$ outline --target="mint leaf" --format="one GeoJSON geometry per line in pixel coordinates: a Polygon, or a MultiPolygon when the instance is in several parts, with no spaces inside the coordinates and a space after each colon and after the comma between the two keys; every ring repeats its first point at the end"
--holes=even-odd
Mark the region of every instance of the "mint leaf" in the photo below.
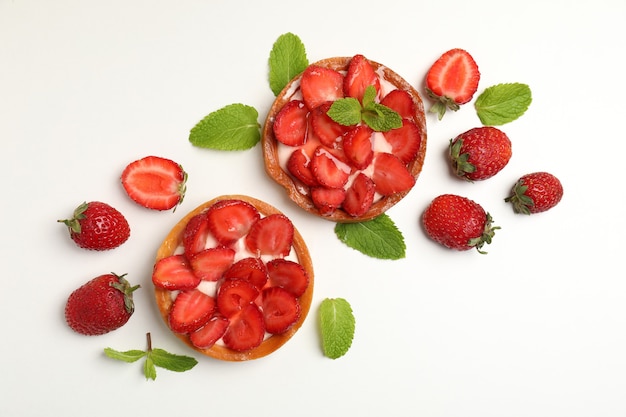
{"type": "Polygon", "coordinates": [[[352,248],[374,258],[394,260],[400,259],[406,256],[406,247],[403,236],[389,216],[385,213],[373,219],[368,221],[357,223],[337,223],[335,226],[335,232],[340,241],[352,248]]]}
{"type": "Polygon", "coordinates": [[[340,99],[334,101],[327,112],[328,116],[336,122],[345,126],[351,126],[360,123],[362,118],[361,112],[362,110],[360,102],[356,98],[348,97],[340,99]]]}
{"type": "Polygon", "coordinates": [[[402,118],[398,113],[386,106],[377,103],[373,103],[367,108],[365,108],[362,116],[365,123],[375,131],[386,132],[393,129],[402,127],[402,118]]]}
{"type": "Polygon", "coordinates": [[[259,115],[255,108],[242,104],[232,104],[224,107],[211,113],[204,118],[193,127],[190,132],[189,141],[195,146],[217,150],[224,150],[228,151],[237,150],[245,150],[254,147],[260,140],[260,125],[257,120],[259,115]]]}
{"type": "Polygon", "coordinates": [[[375,102],[376,92],[375,88],[371,85],[366,88],[363,98],[363,106],[357,98],[347,97],[334,101],[327,113],[330,118],[341,125],[348,126],[356,125],[362,121],[375,131],[384,132],[396,128],[402,127],[402,119],[400,115],[390,108],[375,102]]]}
{"type": "Polygon", "coordinates": [[[270,53],[268,62],[269,66],[269,80],[270,88],[276,97],[279,94],[292,78],[304,71],[308,65],[308,61],[305,48],[298,36],[291,33],[285,33],[276,40],[270,53]]]}
{"type": "Polygon", "coordinates": [[[352,345],[355,329],[355,319],[350,305],[345,299],[341,298],[330,299],[328,298],[322,301],[320,308],[320,320],[322,344],[324,355],[332,359],[336,359],[346,354],[352,345]]]}
{"type": "Polygon", "coordinates": [[[528,85],[520,83],[506,83],[489,87],[476,99],[475,106],[477,114],[483,125],[488,126],[497,126],[505,124],[515,120],[523,115],[531,104],[532,98],[531,90],[528,85]]]}
{"type": "Polygon", "coordinates": [[[363,95],[362,102],[363,106],[365,109],[370,108],[371,105],[375,103],[375,99],[377,94],[375,87],[372,85],[370,85],[366,87],[366,88],[363,95]]]}
{"type": "Polygon", "coordinates": [[[140,359],[146,355],[146,352],[141,350],[131,350],[123,352],[118,351],[110,348],[105,348],[104,351],[106,356],[118,360],[130,363],[134,362],[140,359]]]}
{"type": "Polygon", "coordinates": [[[144,363],[144,374],[147,380],[148,379],[155,380],[157,375],[156,372],[156,368],[151,357],[147,356],[146,360],[144,363]]]}
{"type": "Polygon", "coordinates": [[[198,363],[196,359],[188,356],[172,354],[162,349],[153,349],[149,354],[152,360],[156,366],[175,372],[183,372],[191,369],[198,363]]]}

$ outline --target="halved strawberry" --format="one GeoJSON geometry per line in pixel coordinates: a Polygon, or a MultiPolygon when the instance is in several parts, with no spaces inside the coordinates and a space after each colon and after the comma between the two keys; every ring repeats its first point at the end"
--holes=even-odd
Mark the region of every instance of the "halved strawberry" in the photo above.
{"type": "Polygon", "coordinates": [[[189,262],[185,256],[181,254],[179,255],[172,255],[161,259],[155,263],[152,274],[152,282],[156,287],[171,291],[178,290],[188,290],[197,287],[201,280],[193,271],[189,262]]]}
{"type": "Polygon", "coordinates": [[[230,324],[222,339],[225,345],[229,348],[238,351],[244,351],[252,349],[260,345],[263,341],[265,334],[265,328],[263,319],[263,315],[259,308],[256,304],[249,304],[239,313],[230,319],[230,324]]]}
{"type": "Polygon", "coordinates": [[[171,307],[169,314],[169,325],[172,331],[179,333],[187,333],[195,331],[207,323],[215,311],[216,303],[214,298],[196,289],[185,291],[179,292],[171,307]]]}
{"type": "Polygon", "coordinates": [[[277,113],[273,126],[273,131],[275,136],[278,141],[288,146],[299,146],[305,143],[307,132],[308,118],[309,110],[302,100],[291,100],[277,113]]]}
{"type": "Polygon", "coordinates": [[[156,156],[149,156],[132,162],[126,166],[121,176],[122,185],[130,198],[137,203],[147,208],[157,210],[166,210],[174,208],[183,201],[186,189],[187,174],[179,164],[171,160],[156,156]]]}
{"type": "Polygon", "coordinates": [[[259,220],[260,216],[259,212],[254,206],[241,200],[232,199],[234,200],[223,200],[219,201],[209,208],[207,212],[208,224],[210,230],[214,237],[222,244],[228,246],[247,234],[252,226],[259,220]]]}
{"type": "Polygon", "coordinates": [[[346,75],[344,79],[344,96],[351,97],[358,99],[361,103],[366,87],[372,85],[376,89],[377,95],[380,89],[380,81],[378,76],[370,63],[363,55],[357,54],[351,58],[346,75]]]}
{"type": "Polygon", "coordinates": [[[311,110],[328,101],[333,101],[344,97],[343,90],[343,84],[344,76],[335,70],[315,65],[309,65],[302,74],[300,85],[303,99],[307,106],[311,110]]]}
{"type": "Polygon", "coordinates": [[[310,165],[313,174],[320,185],[332,188],[342,188],[348,180],[350,172],[349,168],[322,146],[319,146],[315,151],[312,157],[310,165]]]}
{"type": "Polygon", "coordinates": [[[268,262],[267,265],[271,286],[276,286],[281,287],[292,293],[294,296],[299,297],[305,292],[309,282],[309,277],[304,268],[299,263],[285,259],[276,258],[268,262]]]}
{"type": "Polygon", "coordinates": [[[315,186],[310,188],[310,195],[313,203],[318,210],[323,215],[328,215],[332,213],[343,204],[346,196],[346,191],[342,188],[332,188],[320,186],[315,186]]]}
{"type": "Polygon", "coordinates": [[[372,179],[363,173],[359,173],[354,180],[346,192],[345,200],[343,203],[343,208],[350,216],[359,217],[366,213],[370,208],[372,206],[375,195],[376,187],[372,179]]]}
{"type": "Polygon", "coordinates": [[[197,330],[189,334],[189,339],[194,346],[200,349],[210,349],[218,340],[222,338],[229,326],[229,320],[221,315],[213,315],[207,323],[197,330]]]}
{"type": "Polygon", "coordinates": [[[403,163],[407,164],[414,159],[421,144],[421,139],[419,127],[413,122],[407,119],[403,119],[403,123],[402,127],[390,130],[384,133],[385,138],[392,148],[392,153],[398,157],[403,163]]]}
{"type": "Polygon", "coordinates": [[[280,287],[269,287],[262,291],[262,307],[265,329],[269,333],[276,334],[280,334],[286,331],[299,319],[301,312],[300,304],[294,295],[288,291],[280,287]]]}
{"type": "Polygon", "coordinates": [[[311,128],[314,134],[322,144],[330,148],[336,147],[339,142],[341,137],[349,128],[336,122],[327,114],[333,102],[325,102],[311,111],[310,116],[311,128]]]}
{"type": "Polygon", "coordinates": [[[284,214],[272,214],[261,219],[253,225],[245,239],[245,244],[249,251],[258,256],[264,255],[268,255],[284,257],[290,253],[293,242],[294,232],[294,227],[291,221],[284,214]]]}
{"type": "Polygon", "coordinates": [[[379,153],[374,160],[373,174],[372,179],[376,186],[376,191],[384,196],[396,193],[406,191],[412,188],[415,183],[415,179],[408,170],[405,164],[399,158],[392,154],[386,153],[379,153]]]}
{"type": "Polygon", "coordinates": [[[416,108],[415,103],[407,91],[400,89],[395,89],[385,95],[381,101],[381,104],[390,108],[398,113],[403,119],[414,119],[416,112],[416,108]]]}
{"type": "Polygon", "coordinates": [[[259,291],[253,284],[246,280],[240,279],[226,279],[220,286],[217,295],[217,310],[225,317],[229,318],[242,310],[247,305],[254,302],[259,294],[259,291]]]}
{"type": "Polygon", "coordinates": [[[373,130],[368,125],[359,125],[346,133],[343,139],[343,151],[345,156],[353,167],[360,170],[367,168],[371,164],[374,155],[372,139],[373,130]]]}
{"type": "Polygon", "coordinates": [[[201,251],[205,249],[207,240],[210,234],[206,212],[202,212],[192,217],[185,227],[183,234],[182,241],[185,252],[188,256],[201,251]]]}
{"type": "Polygon", "coordinates": [[[195,274],[203,280],[210,281],[215,281],[219,280],[227,269],[233,264],[236,253],[232,248],[220,246],[222,247],[208,248],[189,256],[189,262],[195,274]]]}
{"type": "Polygon", "coordinates": [[[293,151],[287,163],[287,168],[291,174],[304,184],[310,187],[313,186],[318,185],[317,181],[310,168],[310,158],[305,154],[301,148],[298,148],[293,151]]]}
{"type": "Polygon", "coordinates": [[[242,279],[248,281],[258,289],[262,289],[268,281],[268,272],[265,263],[260,258],[252,257],[247,257],[236,262],[227,270],[223,273],[224,279],[242,279]]]}

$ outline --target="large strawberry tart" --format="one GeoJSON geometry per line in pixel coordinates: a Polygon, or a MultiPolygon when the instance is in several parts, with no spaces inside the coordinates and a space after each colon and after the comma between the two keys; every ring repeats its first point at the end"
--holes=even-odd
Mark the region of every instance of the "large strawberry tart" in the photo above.
{"type": "Polygon", "coordinates": [[[309,311],[313,290],[313,268],[308,250],[301,236],[287,217],[269,204],[247,196],[228,195],[216,198],[201,205],[186,215],[170,232],[158,250],[152,278],[158,307],[165,322],[176,335],[191,347],[204,354],[221,360],[238,361],[260,358],[275,351],[290,339],[301,326],[309,311]]]}
{"type": "Polygon", "coordinates": [[[275,100],[268,114],[262,134],[262,143],[266,170],[270,177],[286,189],[290,199],[307,211],[336,222],[357,222],[371,219],[383,213],[398,202],[412,189],[423,165],[426,149],[426,127],[423,103],[417,91],[406,81],[390,69],[361,55],[352,57],[338,57],[326,59],[310,65],[299,75],[289,82],[275,100]],[[356,98],[363,107],[362,114],[379,112],[364,101],[370,101],[390,109],[400,116],[401,122],[395,128],[378,130],[363,122],[345,122],[331,117],[329,111],[335,102],[347,98],[356,98]],[[366,100],[368,86],[374,87],[374,93],[366,100]]]}

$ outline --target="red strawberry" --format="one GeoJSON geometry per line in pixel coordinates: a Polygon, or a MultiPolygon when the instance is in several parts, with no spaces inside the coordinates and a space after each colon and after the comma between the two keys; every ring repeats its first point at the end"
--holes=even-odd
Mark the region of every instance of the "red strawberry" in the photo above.
{"type": "Polygon", "coordinates": [[[490,244],[495,233],[499,227],[492,226],[492,218],[479,204],[467,198],[450,194],[444,194],[435,198],[425,210],[422,217],[422,222],[427,235],[433,240],[448,248],[456,250],[463,251],[475,248],[481,253],[486,253],[480,250],[484,244],[490,244]]]}
{"type": "Polygon", "coordinates": [[[253,257],[248,257],[240,260],[233,264],[223,275],[225,280],[232,279],[242,279],[248,281],[255,287],[260,290],[264,287],[268,280],[268,275],[267,268],[263,261],[259,258],[253,257]]]}
{"type": "Polygon", "coordinates": [[[362,55],[354,55],[350,61],[344,81],[344,96],[351,97],[358,99],[361,103],[362,101],[365,90],[368,86],[374,86],[378,95],[380,88],[380,80],[369,61],[362,55]]]}
{"type": "Polygon", "coordinates": [[[407,164],[414,159],[421,144],[421,139],[419,127],[413,122],[407,119],[403,119],[403,126],[399,128],[390,130],[384,133],[385,138],[392,148],[392,153],[400,159],[403,163],[407,164]]]}
{"type": "Polygon", "coordinates": [[[372,162],[374,155],[373,145],[372,140],[373,130],[366,125],[359,125],[345,134],[343,141],[343,150],[346,158],[353,167],[360,170],[367,168],[372,162]]]}
{"type": "Polygon", "coordinates": [[[148,156],[128,164],[121,175],[122,185],[131,199],[142,206],[156,210],[167,210],[175,207],[182,203],[186,190],[187,174],[179,164],[169,159],[155,156],[148,156]]]}
{"type": "Polygon", "coordinates": [[[169,325],[172,331],[179,333],[189,333],[195,331],[206,324],[212,316],[215,310],[216,304],[215,299],[197,289],[179,292],[172,305],[169,314],[169,325]]]}
{"type": "Polygon", "coordinates": [[[74,211],[72,218],[58,221],[64,223],[68,228],[71,239],[80,247],[85,249],[101,251],[115,248],[126,242],[130,235],[130,228],[128,223],[124,216],[117,210],[109,205],[101,202],[85,202],[77,207],[74,211]]]}
{"type": "Polygon", "coordinates": [[[347,182],[349,177],[350,171],[348,167],[322,146],[319,146],[315,151],[312,157],[310,165],[313,174],[320,185],[331,188],[342,188],[347,182]]]}
{"type": "Polygon", "coordinates": [[[277,113],[273,126],[273,131],[275,136],[278,141],[288,146],[298,146],[303,145],[306,139],[308,120],[307,118],[309,110],[302,100],[291,100],[277,113]]]}
{"type": "Polygon", "coordinates": [[[266,255],[285,257],[290,253],[293,242],[294,231],[294,227],[290,220],[282,214],[272,214],[261,219],[253,225],[245,239],[245,243],[248,250],[257,256],[266,255]]]}
{"type": "Polygon", "coordinates": [[[345,200],[343,203],[343,209],[350,215],[354,217],[359,217],[366,213],[372,205],[375,194],[376,187],[372,179],[360,172],[355,178],[353,182],[346,192],[345,200]]]}
{"type": "Polygon", "coordinates": [[[426,77],[426,92],[429,97],[436,101],[429,111],[438,114],[438,119],[442,119],[447,109],[457,111],[461,105],[470,101],[477,90],[480,77],[480,73],[477,65],[473,58],[466,50],[456,48],[445,52],[432,66],[429,70],[426,77]]]}
{"type": "Polygon", "coordinates": [[[379,153],[374,160],[374,170],[372,178],[376,186],[376,192],[385,195],[390,195],[395,193],[407,191],[411,189],[415,183],[415,179],[408,170],[406,166],[399,158],[392,154],[386,153],[379,153]]]}
{"type": "Polygon", "coordinates": [[[327,114],[333,102],[325,102],[311,111],[310,116],[311,128],[313,133],[319,140],[322,144],[330,148],[336,147],[341,137],[348,129],[348,127],[340,124],[331,119],[327,114]]]}
{"type": "Polygon", "coordinates": [[[240,279],[227,279],[220,285],[217,296],[217,308],[221,315],[229,318],[238,313],[248,305],[254,302],[259,295],[259,291],[253,284],[246,280],[240,279]]]}
{"type": "Polygon", "coordinates": [[[209,208],[207,212],[208,224],[212,234],[222,245],[230,245],[248,233],[250,229],[259,219],[260,215],[256,208],[250,204],[241,200],[221,200],[209,208]]]}
{"type": "Polygon", "coordinates": [[[508,163],[512,155],[512,148],[511,143],[507,135],[497,128],[488,126],[475,128],[461,134],[454,139],[450,141],[449,150],[449,155],[453,169],[456,175],[471,181],[480,180],[484,180],[490,178],[502,170],[508,163]]]}
{"type": "Polygon", "coordinates": [[[511,203],[515,212],[525,214],[531,214],[543,212],[552,208],[558,204],[562,198],[563,194],[563,188],[559,179],[553,175],[547,172],[535,172],[522,176],[514,185],[510,195],[504,200],[511,203]]]}
{"type": "Polygon", "coordinates": [[[185,254],[190,256],[205,249],[208,238],[210,234],[208,219],[205,211],[192,217],[185,227],[182,238],[185,254]]]}
{"type": "Polygon", "coordinates": [[[404,119],[408,119],[412,120],[415,116],[416,112],[416,106],[414,101],[406,90],[396,89],[390,92],[381,100],[381,104],[390,108],[395,111],[404,119]]]}
{"type": "Polygon", "coordinates": [[[194,346],[200,349],[209,349],[224,335],[229,325],[229,320],[222,316],[217,315],[212,317],[206,324],[197,330],[189,334],[189,339],[194,346]]]}
{"type": "Polygon", "coordinates": [[[288,291],[280,287],[270,287],[262,291],[262,308],[265,328],[268,333],[276,334],[280,334],[286,331],[299,319],[301,312],[300,304],[294,295],[288,291]]]}
{"type": "Polygon", "coordinates": [[[139,286],[131,286],[123,275],[105,274],[92,279],[71,293],[67,301],[65,309],[65,315],[67,323],[74,331],[86,335],[98,335],[108,333],[126,324],[134,312],[133,293],[139,286]]]}
{"type": "Polygon", "coordinates": [[[299,297],[305,292],[309,282],[309,278],[304,268],[299,263],[285,259],[277,258],[268,262],[267,266],[269,277],[269,281],[272,286],[282,287],[292,293],[295,297],[299,297]]]}
{"type": "Polygon", "coordinates": [[[300,85],[303,99],[307,106],[311,110],[328,101],[333,101],[344,97],[343,90],[343,84],[344,76],[337,71],[315,65],[309,65],[302,74],[300,85]]]}
{"type": "Polygon", "coordinates": [[[244,351],[252,349],[260,345],[263,341],[265,334],[265,330],[262,312],[256,304],[249,304],[239,313],[230,319],[230,324],[226,332],[223,337],[223,343],[229,348],[238,351],[244,351]]]}
{"type": "Polygon", "coordinates": [[[234,250],[228,247],[218,247],[214,248],[209,248],[191,255],[189,257],[189,263],[190,263],[194,273],[203,280],[210,281],[216,281],[220,279],[225,271],[233,264],[236,253],[234,250]]]}
{"type": "Polygon", "coordinates": [[[186,256],[181,254],[164,257],[156,262],[153,268],[152,277],[152,282],[156,287],[171,291],[178,290],[188,290],[197,287],[201,281],[201,277],[194,272],[186,256]]]}
{"type": "Polygon", "coordinates": [[[310,193],[311,199],[314,205],[322,215],[328,215],[332,213],[341,206],[345,199],[346,195],[346,191],[342,188],[332,188],[320,186],[315,186],[310,188],[310,193]]]}
{"type": "Polygon", "coordinates": [[[287,163],[287,168],[290,173],[304,184],[311,187],[318,185],[318,183],[310,168],[310,158],[306,155],[302,149],[295,149],[292,153],[287,163]]]}

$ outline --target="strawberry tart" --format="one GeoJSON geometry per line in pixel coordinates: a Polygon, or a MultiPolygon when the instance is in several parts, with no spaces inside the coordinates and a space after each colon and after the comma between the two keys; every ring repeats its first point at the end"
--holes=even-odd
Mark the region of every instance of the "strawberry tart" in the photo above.
{"type": "Polygon", "coordinates": [[[289,340],[301,326],[309,311],[312,298],[314,277],[311,259],[303,238],[287,217],[269,204],[244,195],[225,195],[204,203],[186,215],[169,233],[158,250],[152,276],[157,304],[163,319],[171,331],[193,349],[214,358],[227,361],[242,361],[260,358],[274,352],[289,340]]]}
{"type": "Polygon", "coordinates": [[[326,59],[310,65],[300,74],[290,81],[276,98],[268,114],[262,133],[262,143],[266,171],[271,178],[285,188],[290,199],[307,211],[335,222],[357,222],[369,220],[383,213],[401,200],[412,188],[422,169],[426,150],[426,126],[423,103],[419,94],[410,84],[390,69],[361,55],[350,57],[338,57],[326,59]]]}

